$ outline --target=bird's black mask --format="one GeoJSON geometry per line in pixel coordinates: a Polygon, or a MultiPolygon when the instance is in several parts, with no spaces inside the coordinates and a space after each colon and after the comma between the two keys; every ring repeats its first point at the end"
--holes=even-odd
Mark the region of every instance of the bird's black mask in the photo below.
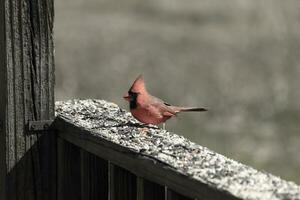
{"type": "Polygon", "coordinates": [[[128,91],[128,93],[130,97],[130,103],[129,101],[130,105],[130,109],[135,109],[137,106],[137,101],[138,93],[130,91],[128,91]]]}

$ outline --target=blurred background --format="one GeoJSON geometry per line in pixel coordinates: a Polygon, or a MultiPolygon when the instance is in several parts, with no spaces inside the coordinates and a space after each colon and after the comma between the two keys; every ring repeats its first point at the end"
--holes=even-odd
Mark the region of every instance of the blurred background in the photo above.
{"type": "Polygon", "coordinates": [[[300,184],[300,89],[300,0],[232,0],[228,1],[210,0],[153,0],[149,1],[133,0],[58,0],[54,3],[56,8],[55,33],[56,57],[56,100],[76,98],[96,98],[111,101],[128,110],[128,104],[121,98],[137,75],[143,74],[150,92],[171,104],[208,107],[210,111],[206,113],[185,113],[167,123],[167,129],[185,136],[193,141],[241,162],[277,175],[300,184]]]}

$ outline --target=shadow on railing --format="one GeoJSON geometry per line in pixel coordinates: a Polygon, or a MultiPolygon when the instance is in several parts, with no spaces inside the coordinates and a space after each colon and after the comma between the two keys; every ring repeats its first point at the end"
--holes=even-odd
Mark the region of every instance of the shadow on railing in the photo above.
{"type": "Polygon", "coordinates": [[[155,126],[144,127],[140,125],[136,126],[136,121],[126,112],[114,104],[99,100],[73,100],[64,102],[58,102],[56,106],[57,117],[53,125],[58,131],[58,199],[99,199],[122,200],[175,200],[196,199],[200,200],[217,199],[236,199],[300,199],[300,187],[293,183],[285,181],[273,175],[260,172],[248,166],[236,162],[188,140],[181,136],[159,129],[155,126]]]}

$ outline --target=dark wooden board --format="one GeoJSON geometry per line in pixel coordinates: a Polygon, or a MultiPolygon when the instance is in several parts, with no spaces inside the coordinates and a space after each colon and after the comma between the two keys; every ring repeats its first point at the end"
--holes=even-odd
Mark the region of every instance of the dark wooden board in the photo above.
{"type": "Polygon", "coordinates": [[[5,26],[5,6],[4,1],[0,1],[0,92],[2,93],[0,97],[0,199],[5,199],[6,197],[5,191],[6,187],[6,161],[7,163],[6,156],[6,128],[5,124],[6,120],[5,121],[6,115],[6,107],[5,107],[7,96],[6,90],[7,76],[6,67],[5,69],[6,63],[6,59],[3,59],[6,57],[5,26]]]}
{"type": "Polygon", "coordinates": [[[81,150],[81,199],[84,200],[107,200],[108,198],[108,162],[82,149],[81,150]]]}
{"type": "Polygon", "coordinates": [[[143,196],[144,200],[165,200],[165,186],[160,185],[156,183],[146,180],[144,180],[143,183],[143,196]]]}
{"type": "Polygon", "coordinates": [[[56,199],[56,162],[56,147],[54,134],[40,137],[36,134],[30,134],[26,131],[28,122],[30,121],[54,119],[54,68],[53,25],[53,0],[26,0],[22,1],[16,0],[4,0],[0,2],[0,90],[1,94],[0,99],[0,128],[1,132],[0,137],[0,195],[1,199],[28,199],[32,200],[39,199],[56,199]]]}
{"type": "Polygon", "coordinates": [[[58,139],[58,172],[57,170],[58,176],[58,200],[67,200],[65,199],[80,200],[81,198],[81,171],[80,148],[72,144],[61,139],[58,139]]]}
{"type": "MultiPolygon", "coordinates": [[[[186,197],[173,191],[168,189],[167,192],[167,199],[165,200],[192,200],[194,199],[188,198],[186,197]]],[[[201,200],[200,198],[199,200],[201,200]]]]}
{"type": "Polygon", "coordinates": [[[110,163],[110,171],[109,169],[110,175],[110,180],[111,178],[110,185],[110,200],[133,200],[137,199],[137,190],[136,186],[137,180],[135,175],[128,171],[120,167],[114,165],[110,163]]]}

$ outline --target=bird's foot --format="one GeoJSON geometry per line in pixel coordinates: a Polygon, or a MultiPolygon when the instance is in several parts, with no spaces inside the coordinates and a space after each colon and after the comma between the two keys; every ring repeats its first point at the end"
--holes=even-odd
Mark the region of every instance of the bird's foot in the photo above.
{"type": "Polygon", "coordinates": [[[140,132],[140,135],[145,135],[143,136],[148,135],[150,134],[150,132],[149,128],[143,127],[145,128],[139,128],[140,132]]]}

